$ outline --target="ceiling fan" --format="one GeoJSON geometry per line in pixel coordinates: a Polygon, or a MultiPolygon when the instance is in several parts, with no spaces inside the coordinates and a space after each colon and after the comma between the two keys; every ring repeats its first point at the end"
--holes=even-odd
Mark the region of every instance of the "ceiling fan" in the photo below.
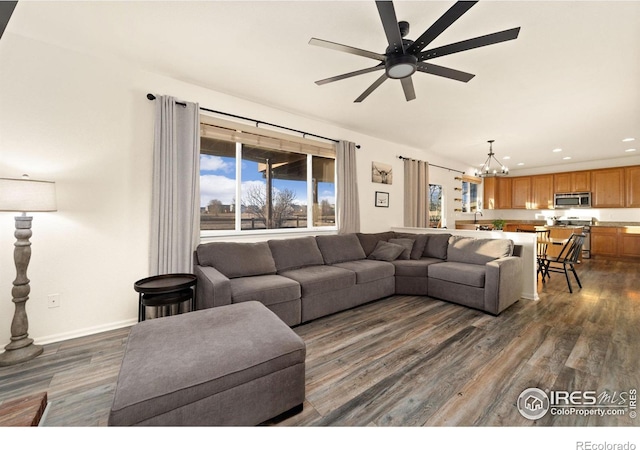
{"type": "Polygon", "coordinates": [[[429,44],[473,6],[478,1],[458,1],[433,24],[415,41],[403,38],[409,33],[409,23],[405,21],[398,22],[392,1],[375,1],[389,45],[383,54],[373,52],[315,38],[310,39],[310,44],[364,57],[379,61],[375,66],[316,81],[316,84],[321,85],[384,69],[384,73],[354,101],[360,103],[389,78],[401,80],[406,101],[414,100],[416,96],[411,76],[417,71],[465,82],[470,80],[476,75],[425,62],[431,59],[455,53],[515,39],[519,36],[520,27],[490,34],[423,51],[429,44]]]}

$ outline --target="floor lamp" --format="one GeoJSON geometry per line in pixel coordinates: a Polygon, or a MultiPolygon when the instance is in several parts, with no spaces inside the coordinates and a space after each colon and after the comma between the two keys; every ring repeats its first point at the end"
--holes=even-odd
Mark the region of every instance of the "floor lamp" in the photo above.
{"type": "Polygon", "coordinates": [[[29,280],[27,276],[27,269],[31,254],[31,243],[29,239],[32,235],[31,229],[32,217],[26,215],[27,212],[56,211],[56,203],[55,186],[54,182],[30,180],[25,174],[22,179],[0,178],[0,211],[22,212],[21,216],[15,216],[15,234],[16,240],[14,252],[14,258],[16,269],[16,278],[13,284],[12,294],[15,310],[11,326],[11,342],[5,346],[5,352],[0,354],[0,366],[8,366],[31,360],[43,352],[42,346],[34,345],[32,339],[28,337],[28,320],[25,307],[30,291],[29,280]]]}

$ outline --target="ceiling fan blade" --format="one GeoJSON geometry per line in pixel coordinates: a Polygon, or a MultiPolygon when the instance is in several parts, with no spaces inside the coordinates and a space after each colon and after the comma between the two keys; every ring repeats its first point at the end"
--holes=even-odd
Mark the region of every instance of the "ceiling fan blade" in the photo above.
{"type": "Polygon", "coordinates": [[[359,103],[361,102],[367,97],[384,82],[388,78],[385,72],[381,77],[380,77],[366,90],[353,102],[355,103],[359,103]]]}
{"type": "Polygon", "coordinates": [[[421,53],[417,55],[419,61],[422,61],[459,52],[494,44],[507,41],[512,40],[517,38],[521,27],[511,29],[482,36],[466,40],[429,50],[421,53]]]}
{"type": "Polygon", "coordinates": [[[468,73],[428,63],[421,62],[417,64],[417,70],[421,72],[439,76],[463,82],[467,82],[472,79],[476,75],[468,73]]]}
{"type": "Polygon", "coordinates": [[[423,33],[414,43],[409,46],[406,53],[413,54],[417,54],[433,41],[437,37],[472,7],[478,1],[458,1],[423,33]]]}
{"type": "Polygon", "coordinates": [[[406,100],[407,101],[415,100],[416,98],[415,92],[412,80],[411,76],[401,79],[401,81],[406,100]]]}
{"type": "Polygon", "coordinates": [[[322,85],[333,82],[341,80],[355,76],[364,74],[383,69],[386,67],[383,63],[378,65],[370,68],[362,69],[357,71],[351,72],[336,76],[314,82],[318,85],[322,85]]]}
{"type": "Polygon", "coordinates": [[[328,41],[315,38],[312,38],[309,42],[310,45],[314,45],[330,49],[336,50],[355,55],[373,59],[384,62],[386,59],[385,55],[372,52],[328,41]]]}
{"type": "Polygon", "coordinates": [[[394,53],[404,53],[404,49],[402,43],[402,39],[394,7],[392,1],[376,1],[376,5],[379,13],[389,46],[394,49],[394,53]]]}

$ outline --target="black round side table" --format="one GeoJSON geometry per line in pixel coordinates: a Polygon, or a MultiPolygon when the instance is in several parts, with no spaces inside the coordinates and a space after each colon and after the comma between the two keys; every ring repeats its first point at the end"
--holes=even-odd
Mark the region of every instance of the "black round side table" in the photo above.
{"type": "Polygon", "coordinates": [[[139,293],[139,322],[144,321],[146,317],[145,306],[153,306],[158,307],[181,303],[185,301],[190,301],[191,311],[195,311],[195,288],[197,279],[195,275],[187,273],[178,273],[174,274],[169,274],[153,276],[139,280],[134,283],[134,290],[139,293]]]}

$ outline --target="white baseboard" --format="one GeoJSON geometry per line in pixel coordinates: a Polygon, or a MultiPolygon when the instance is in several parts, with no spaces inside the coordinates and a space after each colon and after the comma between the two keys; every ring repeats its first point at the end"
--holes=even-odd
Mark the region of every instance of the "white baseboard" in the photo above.
{"type": "Polygon", "coordinates": [[[138,322],[136,318],[107,324],[103,324],[98,326],[81,329],[63,333],[40,337],[33,337],[35,344],[43,345],[86,336],[125,327],[132,326],[138,322]]]}

